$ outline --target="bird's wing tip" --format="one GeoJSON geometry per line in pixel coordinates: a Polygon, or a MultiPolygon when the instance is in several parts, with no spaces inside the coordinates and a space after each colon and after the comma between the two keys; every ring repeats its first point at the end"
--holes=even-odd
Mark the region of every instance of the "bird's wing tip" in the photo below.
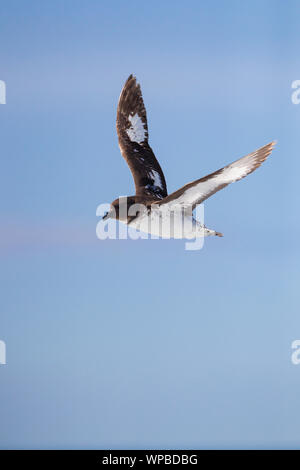
{"type": "Polygon", "coordinates": [[[268,145],[267,143],[266,147],[269,147],[271,151],[273,150],[277,143],[277,140],[275,140],[271,141],[268,145]]]}
{"type": "Polygon", "coordinates": [[[126,81],[127,82],[132,81],[130,80],[137,82],[137,80],[136,75],[132,73],[133,74],[130,74],[126,81]]]}

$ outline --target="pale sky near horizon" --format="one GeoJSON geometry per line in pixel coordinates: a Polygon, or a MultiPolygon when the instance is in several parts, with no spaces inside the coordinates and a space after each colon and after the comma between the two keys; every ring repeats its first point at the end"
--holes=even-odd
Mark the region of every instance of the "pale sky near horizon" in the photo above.
{"type": "Polygon", "coordinates": [[[1,166],[0,275],[1,282],[0,339],[6,343],[7,365],[0,365],[0,448],[290,448],[299,447],[299,405],[300,365],[293,365],[291,343],[300,337],[299,302],[299,140],[300,106],[292,103],[292,82],[300,78],[299,42],[300,4],[296,1],[154,1],[142,4],[138,1],[54,0],[50,2],[3,0],[0,18],[0,79],[6,82],[6,105],[0,104],[1,166]],[[150,143],[165,173],[169,192],[221,167],[275,139],[278,143],[270,158],[254,174],[216,194],[205,203],[205,225],[224,233],[224,238],[209,238],[201,251],[186,251],[181,240],[98,240],[95,234],[97,205],[134,192],[131,174],[120,154],[115,129],[116,106],[122,86],[129,74],[134,72],[141,84],[148,115],[150,143]]]}

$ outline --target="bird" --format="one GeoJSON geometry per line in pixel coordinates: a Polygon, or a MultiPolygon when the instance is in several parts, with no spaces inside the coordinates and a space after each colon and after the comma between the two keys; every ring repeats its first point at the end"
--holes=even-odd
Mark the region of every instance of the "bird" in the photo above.
{"type": "Polygon", "coordinates": [[[110,209],[104,215],[102,220],[116,219],[140,231],[163,238],[190,238],[204,237],[212,235],[222,237],[222,233],[208,228],[193,216],[193,212],[196,207],[215,193],[228,185],[241,179],[253,172],[264,162],[271,153],[276,142],[274,141],[235,161],[214,172],[187,184],[168,195],[164,173],[148,142],[148,127],[146,111],[142,95],[141,87],[136,78],[131,74],[128,78],[121,92],[118,103],[116,125],[120,150],[130,169],[133,177],[135,188],[135,195],[117,198],[110,205],[110,209]]]}

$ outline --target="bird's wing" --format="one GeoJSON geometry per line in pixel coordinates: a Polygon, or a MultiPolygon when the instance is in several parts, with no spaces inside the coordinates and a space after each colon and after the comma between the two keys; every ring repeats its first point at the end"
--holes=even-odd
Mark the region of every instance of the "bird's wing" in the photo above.
{"type": "Polygon", "coordinates": [[[157,202],[158,205],[168,204],[171,209],[173,206],[192,207],[193,210],[196,206],[196,205],[201,203],[215,193],[231,183],[240,180],[257,169],[270,154],[276,142],[272,142],[267,145],[246,156],[241,158],[219,170],[193,182],[187,184],[165,198],[161,202],[157,202]]]}
{"type": "Polygon", "coordinates": [[[125,159],[133,175],[136,191],[136,195],[143,196],[153,196],[154,199],[161,199],[167,196],[167,188],[163,172],[151,148],[148,143],[148,130],[146,112],[142,96],[140,85],[137,83],[136,78],[130,75],[123,88],[120,96],[117,111],[117,130],[120,148],[122,155],[125,159]]]}

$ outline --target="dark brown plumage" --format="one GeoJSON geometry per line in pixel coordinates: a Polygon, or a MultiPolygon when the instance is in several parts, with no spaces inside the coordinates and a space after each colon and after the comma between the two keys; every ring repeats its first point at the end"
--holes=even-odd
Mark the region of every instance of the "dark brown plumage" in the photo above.
{"type": "Polygon", "coordinates": [[[124,86],[120,96],[117,111],[117,131],[119,140],[119,144],[122,155],[128,163],[134,179],[136,195],[143,196],[152,196],[152,200],[158,200],[167,196],[167,190],[165,178],[161,168],[151,148],[148,143],[148,129],[146,112],[142,96],[140,85],[136,83],[136,78],[130,75],[124,86]],[[128,133],[132,125],[131,120],[134,116],[138,116],[144,127],[144,139],[139,138],[140,142],[131,140],[128,133]]]}

